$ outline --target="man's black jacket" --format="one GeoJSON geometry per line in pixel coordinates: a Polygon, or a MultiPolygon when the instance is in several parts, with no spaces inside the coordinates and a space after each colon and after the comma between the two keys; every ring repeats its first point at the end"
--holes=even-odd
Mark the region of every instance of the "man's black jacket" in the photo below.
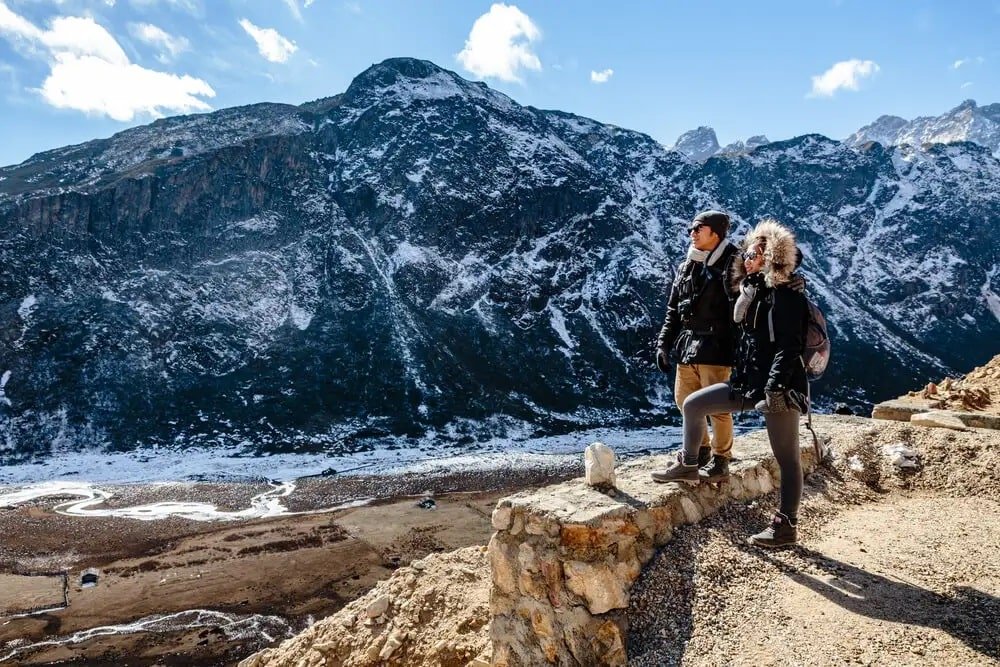
{"type": "Polygon", "coordinates": [[[738,255],[738,248],[724,239],[708,256],[705,262],[686,260],[679,266],[670,291],[665,319],[657,340],[657,349],[666,350],[673,363],[733,366],[735,361],[737,331],[732,316],[735,294],[730,283],[731,267],[738,255]]]}

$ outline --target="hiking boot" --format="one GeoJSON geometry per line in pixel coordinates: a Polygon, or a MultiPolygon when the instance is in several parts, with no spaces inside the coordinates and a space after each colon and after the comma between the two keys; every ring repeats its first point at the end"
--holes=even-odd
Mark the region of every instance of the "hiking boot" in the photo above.
{"type": "Polygon", "coordinates": [[[724,456],[714,455],[709,464],[700,468],[699,473],[702,482],[719,482],[729,477],[729,458],[724,456]]]}
{"type": "Polygon", "coordinates": [[[774,548],[794,544],[797,540],[797,529],[796,524],[791,523],[788,516],[778,511],[773,517],[771,525],[767,528],[759,533],[752,536],[748,539],[748,544],[770,548],[774,548]]]}
{"type": "Polygon", "coordinates": [[[712,451],[710,446],[700,446],[698,453],[698,461],[697,466],[700,468],[704,467],[709,464],[712,455],[712,451]]]}
{"type": "Polygon", "coordinates": [[[698,484],[700,481],[698,464],[690,465],[684,465],[683,460],[683,452],[678,452],[677,461],[669,466],[663,471],[656,471],[651,474],[652,479],[656,482],[662,483],[673,482],[682,482],[690,484],[698,484]]]}

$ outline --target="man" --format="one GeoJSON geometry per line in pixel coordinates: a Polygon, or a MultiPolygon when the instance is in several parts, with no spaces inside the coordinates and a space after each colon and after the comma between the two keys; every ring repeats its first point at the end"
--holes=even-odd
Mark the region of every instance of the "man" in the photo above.
{"type": "MultiPolygon", "coordinates": [[[[732,318],[732,304],[734,297],[730,283],[730,268],[738,253],[737,248],[726,239],[731,221],[725,213],[710,210],[698,214],[688,228],[691,242],[686,258],[678,268],[669,296],[665,320],[657,340],[656,364],[661,371],[668,374],[672,362],[677,364],[674,394],[678,408],[682,408],[686,398],[696,390],[729,380],[735,358],[736,329],[732,318]]],[[[703,481],[717,481],[728,476],[733,438],[733,421],[731,413],[710,415],[712,439],[708,439],[707,428],[698,455],[699,473],[703,481]]]]}

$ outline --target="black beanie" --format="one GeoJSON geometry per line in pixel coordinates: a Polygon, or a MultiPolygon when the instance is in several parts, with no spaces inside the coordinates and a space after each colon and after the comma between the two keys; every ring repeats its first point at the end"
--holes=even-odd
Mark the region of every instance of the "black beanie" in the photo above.
{"type": "Polygon", "coordinates": [[[693,219],[692,226],[700,224],[706,225],[719,236],[720,239],[725,239],[730,226],[730,221],[729,216],[722,212],[714,210],[709,210],[700,213],[693,219]]]}

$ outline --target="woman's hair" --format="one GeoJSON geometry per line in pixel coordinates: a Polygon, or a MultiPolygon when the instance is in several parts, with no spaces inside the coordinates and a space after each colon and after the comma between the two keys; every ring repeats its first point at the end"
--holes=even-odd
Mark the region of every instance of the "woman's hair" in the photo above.
{"type": "Polygon", "coordinates": [[[794,233],[786,226],[771,218],[766,218],[757,224],[744,241],[744,247],[757,249],[762,252],[765,262],[763,271],[768,285],[773,286],[788,282],[790,275],[796,268],[796,248],[794,233]]]}

